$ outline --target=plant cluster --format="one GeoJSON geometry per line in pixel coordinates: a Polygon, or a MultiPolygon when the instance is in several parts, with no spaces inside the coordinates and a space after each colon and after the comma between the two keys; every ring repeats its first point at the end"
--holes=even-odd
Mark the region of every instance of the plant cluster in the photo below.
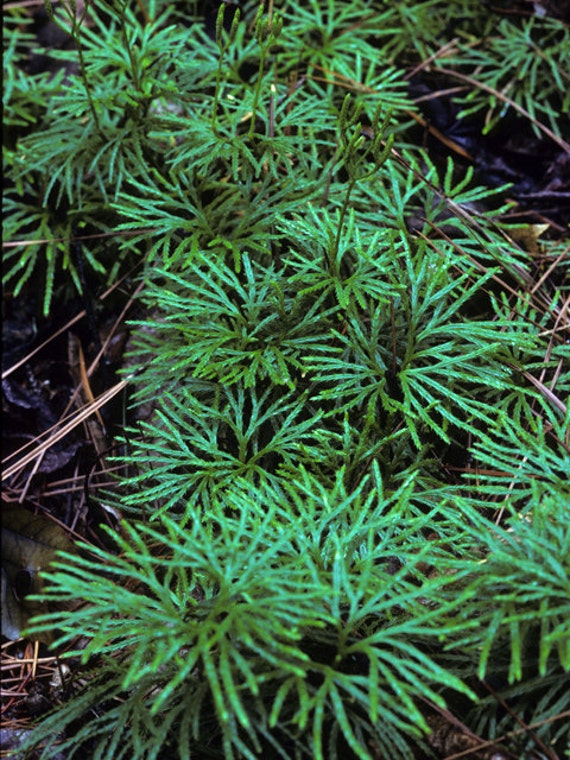
{"type": "MultiPolygon", "coordinates": [[[[534,288],[532,262],[500,220],[502,204],[449,161],[441,167],[413,144],[405,66],[436,52],[439,36],[462,9],[454,34],[490,34],[485,61],[503,55],[500,38],[475,3],[284,2],[281,8],[221,5],[212,34],[168,3],[130,4],[118,0],[79,11],[74,4],[47,7],[77,45],[71,69],[36,75],[34,89],[21,69],[31,41],[22,16],[12,15],[7,58],[8,176],[6,236],[20,244],[8,249],[6,281],[18,292],[44,268],[46,313],[66,273],[82,289],[67,241],[75,235],[113,234],[113,249],[86,240],[87,263],[109,281],[139,261],[144,316],[133,322],[136,362],[134,404],[151,403],[154,414],[125,432],[127,472],[115,492],[98,497],[125,515],[111,551],[84,542],[81,556],[65,552],[48,576],[42,599],[60,607],[32,623],[31,633],[57,629],[57,645],[88,666],[57,710],[43,719],[29,742],[45,758],[56,752],[100,758],[236,757],[328,758],[404,758],[429,752],[430,716],[454,707],[473,731],[493,742],[511,730],[512,710],[532,729],[510,739],[509,749],[524,756],[540,743],[562,752],[569,735],[560,716],[570,710],[570,553],[568,425],[568,345],[561,330],[568,299],[559,249],[551,256],[551,275],[534,288]],[[510,713],[482,694],[487,678],[513,707],[510,713]]],[[[565,73],[554,61],[567,29],[546,19],[504,23],[523,39],[553,42],[520,85],[524,106],[559,136],[565,73]]],[[[482,90],[468,107],[498,116],[482,90]]],[[[468,39],[471,60],[454,51],[462,64],[486,68],[468,39]]],[[[511,76],[527,48],[509,47],[511,76]]]]}

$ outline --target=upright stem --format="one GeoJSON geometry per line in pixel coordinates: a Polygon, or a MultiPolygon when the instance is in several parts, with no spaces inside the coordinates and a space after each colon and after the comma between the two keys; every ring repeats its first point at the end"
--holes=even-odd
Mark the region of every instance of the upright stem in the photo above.
{"type": "Polygon", "coordinates": [[[128,36],[124,12],[120,17],[121,30],[124,42],[129,58],[131,68],[133,83],[136,90],[140,92],[140,79],[137,62],[132,49],[128,36]]]}
{"type": "Polygon", "coordinates": [[[78,53],[81,77],[85,88],[90,111],[93,117],[97,131],[104,137],[104,132],[101,127],[98,114],[92,96],[90,86],[88,80],[86,68],[81,41],[80,28],[83,21],[87,13],[88,2],[85,2],[84,10],[80,18],[78,19],[73,9],[70,9],[70,17],[72,25],[71,30],[71,34],[75,42],[78,53]]]}
{"type": "Polygon", "coordinates": [[[347,191],[344,198],[340,213],[338,227],[336,234],[333,252],[333,258],[335,258],[338,254],[344,221],[348,208],[351,194],[356,184],[357,180],[356,178],[351,178],[349,182],[347,191]]]}

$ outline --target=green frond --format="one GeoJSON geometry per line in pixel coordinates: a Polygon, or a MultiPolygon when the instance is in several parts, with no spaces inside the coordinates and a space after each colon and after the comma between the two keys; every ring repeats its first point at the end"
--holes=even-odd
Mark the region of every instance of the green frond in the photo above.
{"type": "Polygon", "coordinates": [[[118,463],[124,473],[108,493],[94,495],[126,517],[99,547],[84,542],[51,566],[41,598],[52,610],[32,620],[29,634],[50,631],[79,676],[53,714],[41,717],[22,749],[40,757],[173,758],[394,759],[434,755],[431,711],[452,710],[472,731],[526,757],[540,740],[558,753],[567,738],[559,716],[567,713],[570,654],[569,405],[565,241],[546,240],[536,255],[514,242],[516,225],[504,222],[506,188],[484,188],[458,160],[437,161],[417,144],[407,74],[427,62],[470,87],[460,96],[463,115],[482,116],[487,132],[513,112],[560,144],[567,124],[567,29],[554,19],[481,13],[477,0],[384,3],[372,10],[367,0],[286,0],[277,6],[222,4],[210,30],[192,10],[156,0],[143,6],[114,0],[75,15],[75,3],[46,6],[75,49],[46,52],[58,73],[29,74],[26,68],[36,42],[22,8],[8,8],[4,66],[5,153],[4,284],[15,298],[39,281],[45,316],[65,289],[81,289],[72,246],[78,230],[104,232],[107,242],[85,239],[85,259],[96,285],[112,285],[136,263],[142,288],[131,328],[128,374],[133,410],[145,403],[149,415],[126,428],[118,463]],[[514,714],[535,732],[515,733],[514,714]],[[510,706],[497,709],[494,692],[510,706]]]}

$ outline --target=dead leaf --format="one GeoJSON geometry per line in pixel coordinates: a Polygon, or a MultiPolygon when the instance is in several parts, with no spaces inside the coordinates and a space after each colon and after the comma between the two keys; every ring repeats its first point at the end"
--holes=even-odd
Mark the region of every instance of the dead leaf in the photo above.
{"type": "MultiPolygon", "coordinates": [[[[4,509],[2,516],[2,560],[1,593],[2,615],[1,621],[2,633],[6,638],[13,640],[18,638],[32,616],[47,611],[42,602],[28,600],[28,595],[41,593],[43,588],[40,572],[46,570],[55,558],[57,550],[71,551],[72,545],[64,530],[54,522],[40,515],[35,515],[21,507],[4,509]]],[[[47,632],[37,637],[44,643],[50,643],[52,636],[47,632]]]]}
{"type": "Polygon", "coordinates": [[[532,254],[538,254],[540,249],[539,247],[538,238],[549,229],[550,224],[528,224],[509,230],[509,234],[512,240],[520,246],[524,250],[532,254]]]}

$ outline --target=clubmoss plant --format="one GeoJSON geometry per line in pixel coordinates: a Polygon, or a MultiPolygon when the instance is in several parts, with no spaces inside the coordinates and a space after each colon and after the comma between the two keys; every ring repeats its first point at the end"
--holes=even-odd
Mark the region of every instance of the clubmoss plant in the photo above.
{"type": "MultiPolygon", "coordinates": [[[[46,105],[37,129],[27,132],[13,114],[9,229],[22,240],[12,251],[7,281],[22,289],[44,251],[48,268],[74,269],[58,248],[39,248],[58,224],[115,234],[114,265],[92,245],[87,256],[93,270],[115,274],[128,262],[140,260],[144,316],[133,322],[137,363],[132,403],[152,403],[153,416],[125,430],[125,472],[114,492],[96,496],[125,517],[119,529],[107,532],[115,550],[82,543],[80,556],[65,554],[48,577],[44,598],[60,610],[35,620],[29,632],[58,629],[56,645],[75,663],[78,675],[58,709],[41,720],[25,746],[37,756],[112,758],[409,758],[436,755],[430,732],[434,716],[448,708],[486,740],[499,743],[513,725],[483,694],[488,679],[534,731],[507,739],[508,750],[523,755],[541,742],[562,753],[567,736],[558,717],[570,710],[570,678],[570,549],[567,379],[560,372],[569,350],[559,331],[567,297],[558,253],[552,256],[553,280],[533,287],[532,260],[507,234],[495,192],[477,186],[450,161],[441,167],[412,143],[405,66],[450,23],[450,3],[385,3],[377,13],[365,2],[307,2],[268,10],[248,2],[230,19],[229,6],[221,5],[212,36],[167,3],[87,5],[81,18],[65,9],[77,47],[78,68],[46,105]],[[428,19],[414,48],[394,39],[396,28],[408,42],[412,20],[428,19]],[[36,208],[41,217],[24,220],[24,204],[36,208]]],[[[473,2],[463,2],[464,23],[491,30],[473,2]]],[[[10,96],[25,101],[14,58],[10,96]]],[[[52,304],[54,275],[47,279],[44,310],[52,304]]]]}

